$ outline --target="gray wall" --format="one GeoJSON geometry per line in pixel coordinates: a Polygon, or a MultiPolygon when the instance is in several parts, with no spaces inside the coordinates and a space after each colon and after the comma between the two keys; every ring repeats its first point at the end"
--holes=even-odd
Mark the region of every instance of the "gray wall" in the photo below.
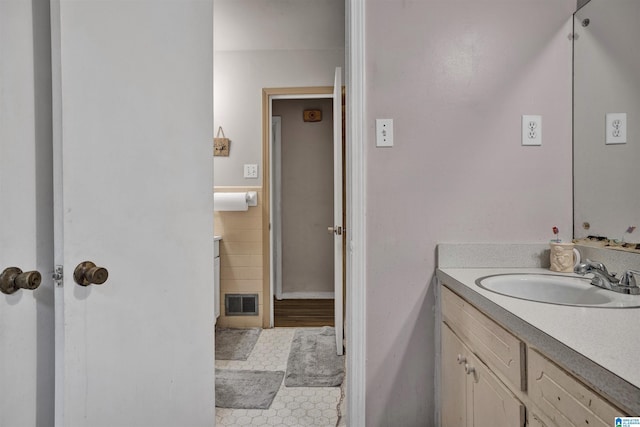
{"type": "Polygon", "coordinates": [[[333,292],[333,235],[328,234],[327,229],[333,222],[333,140],[332,99],[320,100],[278,100],[273,102],[273,115],[281,116],[282,158],[282,291],[286,293],[299,292],[333,292]],[[303,113],[304,109],[321,109],[323,118],[322,122],[303,122],[303,113]]]}
{"type": "Polygon", "coordinates": [[[431,426],[434,420],[434,301],[432,279],[436,265],[435,250],[437,242],[549,242],[554,224],[560,228],[561,239],[571,239],[572,220],[571,43],[568,36],[576,0],[465,0],[461,1],[415,0],[400,2],[369,0],[366,5],[365,42],[367,195],[366,200],[367,220],[366,303],[367,333],[366,398],[367,426],[431,426]],[[521,147],[521,118],[523,114],[542,114],[544,131],[542,147],[521,147]],[[395,146],[390,149],[375,149],[375,118],[394,118],[395,146]]]}
{"type": "Polygon", "coordinates": [[[215,157],[214,180],[216,186],[252,186],[261,185],[262,179],[243,179],[243,163],[260,164],[259,174],[261,178],[262,148],[262,120],[261,111],[262,89],[272,87],[333,86],[335,67],[344,67],[344,38],[345,8],[343,0],[214,0],[214,127],[222,126],[227,137],[231,139],[230,157],[215,157]]]}

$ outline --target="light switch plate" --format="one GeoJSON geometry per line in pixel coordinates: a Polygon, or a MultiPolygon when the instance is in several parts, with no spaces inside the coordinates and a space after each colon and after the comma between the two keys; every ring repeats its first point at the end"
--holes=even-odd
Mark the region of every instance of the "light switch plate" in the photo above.
{"type": "Polygon", "coordinates": [[[393,119],[376,119],[376,147],[392,147],[394,142],[393,141],[393,119]]]}
{"type": "Polygon", "coordinates": [[[258,177],[258,165],[256,164],[245,164],[244,167],[244,178],[257,179],[258,177]]]}
{"type": "Polygon", "coordinates": [[[625,144],[627,141],[627,113],[606,113],[606,133],[605,144],[625,144]]]}
{"type": "Polygon", "coordinates": [[[542,116],[538,115],[522,115],[522,146],[540,146],[542,143],[542,116]]]}

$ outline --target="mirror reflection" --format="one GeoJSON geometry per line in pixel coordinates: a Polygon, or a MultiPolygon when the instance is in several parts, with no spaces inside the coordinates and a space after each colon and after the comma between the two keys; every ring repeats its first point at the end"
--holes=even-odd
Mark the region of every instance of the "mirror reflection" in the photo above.
{"type": "Polygon", "coordinates": [[[574,238],[579,239],[595,235],[602,239],[602,245],[640,249],[640,231],[633,228],[640,225],[640,78],[640,0],[591,0],[575,13],[574,22],[574,238]]]}

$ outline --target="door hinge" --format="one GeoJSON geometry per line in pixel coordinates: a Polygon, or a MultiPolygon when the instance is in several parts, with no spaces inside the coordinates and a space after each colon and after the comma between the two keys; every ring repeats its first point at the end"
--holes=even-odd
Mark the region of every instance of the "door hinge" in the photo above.
{"type": "Polygon", "coordinates": [[[64,279],[63,270],[64,270],[62,265],[56,265],[52,276],[55,286],[62,286],[63,284],[63,277],[64,279]]]}

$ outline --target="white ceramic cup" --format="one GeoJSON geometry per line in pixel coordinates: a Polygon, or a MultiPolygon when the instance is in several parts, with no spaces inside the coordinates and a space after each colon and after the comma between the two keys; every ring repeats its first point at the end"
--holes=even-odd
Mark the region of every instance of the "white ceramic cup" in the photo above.
{"type": "Polygon", "coordinates": [[[580,263],[581,259],[579,251],[575,248],[573,243],[562,243],[550,242],[550,270],[558,272],[573,272],[575,267],[580,263]]]}

